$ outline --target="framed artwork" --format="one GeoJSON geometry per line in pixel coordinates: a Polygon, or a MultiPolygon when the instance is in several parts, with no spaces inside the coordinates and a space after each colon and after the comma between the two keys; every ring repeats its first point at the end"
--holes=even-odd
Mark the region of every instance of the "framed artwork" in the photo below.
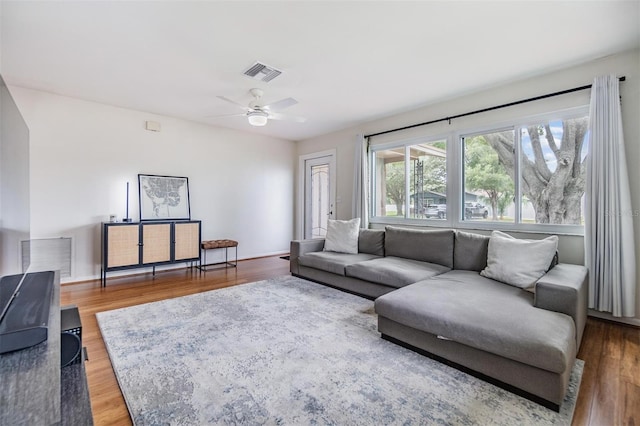
{"type": "Polygon", "coordinates": [[[190,220],[190,207],[188,181],[188,177],[180,177],[138,174],[139,191],[140,221],[169,220],[190,220]]]}

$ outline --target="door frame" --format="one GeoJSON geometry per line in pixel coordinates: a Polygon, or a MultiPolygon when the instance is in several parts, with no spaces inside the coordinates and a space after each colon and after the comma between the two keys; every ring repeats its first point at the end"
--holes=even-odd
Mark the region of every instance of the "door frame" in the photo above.
{"type": "Polygon", "coordinates": [[[305,180],[306,176],[306,161],[326,157],[330,157],[329,163],[330,167],[330,201],[333,207],[332,212],[331,219],[336,218],[336,190],[337,186],[336,155],[336,149],[329,150],[301,155],[299,157],[298,177],[297,181],[298,189],[298,199],[296,211],[296,225],[295,239],[304,239],[305,215],[305,192],[306,184],[305,180]]]}

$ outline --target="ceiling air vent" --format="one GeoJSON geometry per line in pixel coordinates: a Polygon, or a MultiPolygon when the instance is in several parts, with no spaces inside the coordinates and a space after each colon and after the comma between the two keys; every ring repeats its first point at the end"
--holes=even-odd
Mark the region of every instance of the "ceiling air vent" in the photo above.
{"type": "Polygon", "coordinates": [[[259,80],[266,82],[269,82],[281,74],[282,72],[270,66],[257,62],[254,64],[244,72],[244,76],[245,75],[254,79],[259,80]]]}

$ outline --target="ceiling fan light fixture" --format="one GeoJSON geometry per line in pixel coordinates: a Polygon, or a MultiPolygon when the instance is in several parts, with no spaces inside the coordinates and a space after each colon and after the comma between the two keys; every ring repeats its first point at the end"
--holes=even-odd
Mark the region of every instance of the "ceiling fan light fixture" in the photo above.
{"type": "Polygon", "coordinates": [[[265,126],[267,123],[268,119],[268,115],[266,112],[260,111],[251,111],[247,113],[247,115],[248,121],[250,125],[255,126],[265,126]]]}

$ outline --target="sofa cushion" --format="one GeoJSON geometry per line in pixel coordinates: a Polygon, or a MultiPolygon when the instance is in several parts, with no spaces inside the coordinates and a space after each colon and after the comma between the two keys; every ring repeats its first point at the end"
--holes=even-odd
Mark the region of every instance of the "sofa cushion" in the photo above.
{"type": "Polygon", "coordinates": [[[327,225],[327,230],[325,240],[324,250],[329,251],[354,254],[358,253],[358,238],[359,234],[360,218],[356,218],[349,220],[335,220],[329,219],[327,225]]]}
{"type": "Polygon", "coordinates": [[[385,257],[352,264],[346,266],[345,271],[346,276],[360,279],[397,288],[422,280],[426,279],[450,270],[449,268],[441,265],[409,259],[390,256],[385,257]]]}
{"type": "Polygon", "coordinates": [[[384,230],[364,229],[360,229],[358,243],[358,251],[361,253],[365,253],[372,254],[380,256],[384,256],[384,248],[385,234],[384,230]]]}
{"type": "Polygon", "coordinates": [[[355,263],[370,260],[379,257],[375,255],[362,253],[354,254],[350,254],[324,251],[322,252],[314,252],[305,254],[299,257],[298,261],[300,265],[309,267],[345,276],[345,266],[355,263]]]}
{"type": "Polygon", "coordinates": [[[454,270],[383,295],[375,300],[375,309],[378,314],[401,324],[510,359],[557,373],[562,373],[571,365],[576,355],[576,345],[574,321],[567,315],[533,307],[533,294],[512,286],[506,285],[481,276],[476,272],[454,270]]]}
{"type": "Polygon", "coordinates": [[[487,259],[487,267],[479,273],[484,276],[521,288],[529,289],[534,287],[537,280],[543,276],[549,268],[557,250],[558,237],[554,235],[540,240],[517,239],[499,231],[493,231],[489,241],[487,259]]]}
{"type": "Polygon", "coordinates": [[[433,263],[445,266],[449,268],[453,268],[453,260],[454,234],[453,230],[425,230],[407,229],[388,226],[385,229],[385,255],[399,257],[433,263]]]}
{"type": "Polygon", "coordinates": [[[480,272],[487,266],[487,254],[490,237],[483,235],[459,231],[455,231],[454,254],[454,269],[459,270],[468,270],[480,272]]]}

